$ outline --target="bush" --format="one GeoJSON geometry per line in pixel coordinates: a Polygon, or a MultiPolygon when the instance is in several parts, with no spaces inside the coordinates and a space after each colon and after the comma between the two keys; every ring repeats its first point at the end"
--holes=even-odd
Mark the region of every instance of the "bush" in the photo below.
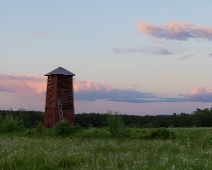
{"type": "Polygon", "coordinates": [[[3,118],[0,123],[0,132],[5,133],[9,133],[23,131],[24,129],[24,128],[20,121],[17,120],[12,117],[13,116],[7,115],[4,120],[3,118]]]}
{"type": "Polygon", "coordinates": [[[25,133],[27,136],[31,136],[35,134],[35,130],[33,129],[27,129],[26,131],[25,129],[25,133]]]}
{"type": "Polygon", "coordinates": [[[112,114],[112,111],[108,110],[107,122],[109,127],[109,130],[112,136],[115,137],[119,138],[124,137],[130,136],[129,135],[129,129],[126,128],[124,122],[122,118],[118,113],[119,112],[114,112],[116,113],[112,114]]]}
{"type": "Polygon", "coordinates": [[[2,116],[0,114],[0,125],[3,120],[2,116]]]}
{"type": "Polygon", "coordinates": [[[175,133],[168,130],[168,129],[161,128],[156,130],[155,130],[151,132],[150,137],[153,139],[163,139],[174,138],[175,137],[175,133]]]}
{"type": "Polygon", "coordinates": [[[41,121],[36,127],[35,130],[37,133],[42,133],[43,131],[43,126],[41,121]]]}
{"type": "Polygon", "coordinates": [[[71,125],[69,121],[65,119],[65,120],[60,122],[55,125],[55,130],[57,134],[57,135],[61,136],[65,136],[73,133],[81,129],[82,128],[78,125],[71,125]]]}

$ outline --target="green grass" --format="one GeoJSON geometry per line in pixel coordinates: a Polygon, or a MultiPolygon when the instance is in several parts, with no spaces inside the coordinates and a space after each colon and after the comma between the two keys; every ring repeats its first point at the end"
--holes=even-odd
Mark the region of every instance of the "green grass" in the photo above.
{"type": "Polygon", "coordinates": [[[44,132],[40,134],[34,133],[30,134],[24,133],[18,133],[4,134],[0,135],[0,169],[11,170],[55,170],[59,169],[90,170],[119,170],[117,169],[124,170],[155,170],[191,170],[208,170],[212,169],[212,128],[171,128],[168,130],[175,132],[177,138],[166,140],[151,139],[147,137],[155,129],[130,129],[132,135],[128,138],[112,138],[107,128],[98,129],[93,128],[89,129],[84,129],[67,137],[60,137],[56,136],[53,130],[44,130],[44,132]]]}

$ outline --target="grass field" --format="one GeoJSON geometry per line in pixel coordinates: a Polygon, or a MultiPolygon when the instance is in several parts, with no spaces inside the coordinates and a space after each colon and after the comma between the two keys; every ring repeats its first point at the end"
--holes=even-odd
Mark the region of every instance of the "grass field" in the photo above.
{"type": "Polygon", "coordinates": [[[131,129],[131,137],[118,139],[116,138],[112,138],[106,128],[99,129],[91,128],[89,129],[85,129],[70,136],[66,137],[59,137],[55,136],[52,130],[46,130],[41,134],[31,134],[22,132],[20,133],[4,134],[0,135],[0,169],[11,170],[55,170],[60,169],[89,170],[114,170],[118,169],[122,170],[155,170],[175,170],[179,169],[186,170],[208,170],[212,169],[212,128],[170,128],[169,130],[175,133],[175,139],[162,140],[158,139],[150,139],[144,138],[154,129],[131,129]]]}

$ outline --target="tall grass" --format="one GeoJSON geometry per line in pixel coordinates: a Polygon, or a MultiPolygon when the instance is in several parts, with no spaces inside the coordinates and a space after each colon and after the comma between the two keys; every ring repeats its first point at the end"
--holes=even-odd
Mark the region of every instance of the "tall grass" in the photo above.
{"type": "Polygon", "coordinates": [[[45,130],[37,135],[28,135],[24,133],[12,134],[4,134],[0,136],[0,169],[11,170],[17,169],[44,170],[68,169],[85,170],[103,170],[112,169],[116,170],[120,169],[151,170],[157,169],[155,170],[200,169],[212,169],[212,150],[211,146],[212,142],[212,128],[197,128],[177,129],[173,128],[168,130],[176,133],[176,138],[171,140],[151,139],[144,138],[146,137],[155,129],[131,129],[131,138],[122,138],[120,139],[111,137],[110,133],[106,128],[98,129],[90,128],[75,133],[68,137],[59,137],[52,135],[54,134],[52,130],[45,130]],[[136,139],[136,133],[138,137],[136,139]]]}

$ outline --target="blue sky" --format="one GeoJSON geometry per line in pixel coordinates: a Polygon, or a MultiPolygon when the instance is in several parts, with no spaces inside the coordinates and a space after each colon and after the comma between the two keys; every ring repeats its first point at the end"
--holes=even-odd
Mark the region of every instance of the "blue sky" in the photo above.
{"type": "Polygon", "coordinates": [[[0,109],[6,109],[10,107],[15,110],[21,107],[31,110],[44,110],[45,102],[45,74],[60,66],[76,74],[75,81],[75,103],[76,113],[83,112],[105,112],[109,109],[125,114],[168,114],[185,112],[190,113],[197,108],[211,107],[212,95],[212,82],[210,78],[212,57],[212,25],[210,17],[212,13],[211,8],[212,2],[208,1],[201,2],[188,0],[184,2],[176,1],[140,1],[136,0],[128,1],[81,1],[72,1],[68,0],[58,1],[53,0],[41,1],[12,1],[1,1],[0,10],[0,44],[1,48],[0,57],[0,109]]]}

